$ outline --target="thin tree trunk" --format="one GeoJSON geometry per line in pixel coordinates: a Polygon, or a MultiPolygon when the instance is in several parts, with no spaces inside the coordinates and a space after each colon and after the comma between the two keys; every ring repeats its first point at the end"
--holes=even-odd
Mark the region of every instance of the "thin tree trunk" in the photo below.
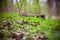
{"type": "Polygon", "coordinates": [[[8,10],[6,11],[10,12],[13,12],[13,0],[7,0],[7,6],[8,10]]]}

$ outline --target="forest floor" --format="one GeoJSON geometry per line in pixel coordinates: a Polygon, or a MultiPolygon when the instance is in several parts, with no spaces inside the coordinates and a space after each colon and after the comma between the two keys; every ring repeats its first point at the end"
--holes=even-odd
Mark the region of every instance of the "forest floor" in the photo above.
{"type": "MultiPolygon", "coordinates": [[[[49,28],[41,27],[44,26],[44,25],[40,23],[42,23],[44,22],[44,18],[43,18],[36,16],[20,16],[20,15],[16,13],[17,14],[13,13],[15,14],[1,14],[0,19],[1,19],[0,22],[0,40],[46,40],[48,38],[45,36],[45,32],[44,32],[46,28],[47,31],[48,29],[49,28]],[[41,24],[42,25],[42,26],[39,25],[41,24]],[[45,28],[45,29],[44,29],[44,28],[45,28]]],[[[43,17],[44,17],[44,16],[43,15],[43,17]]]]}

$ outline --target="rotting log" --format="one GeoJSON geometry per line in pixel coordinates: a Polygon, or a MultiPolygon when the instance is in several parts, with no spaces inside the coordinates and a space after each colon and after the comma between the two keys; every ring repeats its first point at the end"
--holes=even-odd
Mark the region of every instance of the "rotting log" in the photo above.
{"type": "Polygon", "coordinates": [[[38,14],[34,13],[36,14],[28,13],[22,13],[19,15],[26,16],[41,16],[45,14],[38,14]]]}
{"type": "Polygon", "coordinates": [[[46,15],[37,13],[33,14],[34,13],[20,13],[21,16],[35,16],[40,17],[44,19],[46,18],[46,15]]]}

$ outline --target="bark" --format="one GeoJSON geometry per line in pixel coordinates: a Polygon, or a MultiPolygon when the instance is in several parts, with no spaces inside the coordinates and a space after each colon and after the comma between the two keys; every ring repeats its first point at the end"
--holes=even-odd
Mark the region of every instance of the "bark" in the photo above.
{"type": "Polygon", "coordinates": [[[8,12],[13,12],[13,0],[8,0],[7,3],[7,7],[8,11],[7,9],[8,12]]]}
{"type": "Polygon", "coordinates": [[[0,12],[6,11],[7,9],[7,0],[0,0],[0,12]]]}
{"type": "Polygon", "coordinates": [[[60,19],[60,0],[48,0],[48,4],[49,10],[48,17],[51,18],[60,19]]]}
{"type": "Polygon", "coordinates": [[[13,0],[0,0],[0,12],[9,12],[13,11],[13,0]]]}

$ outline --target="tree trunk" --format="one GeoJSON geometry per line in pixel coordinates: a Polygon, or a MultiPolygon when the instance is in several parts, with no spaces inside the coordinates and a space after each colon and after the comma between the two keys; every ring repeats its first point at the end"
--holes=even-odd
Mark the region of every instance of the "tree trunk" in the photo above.
{"type": "Polygon", "coordinates": [[[48,0],[48,4],[49,10],[48,16],[49,18],[60,19],[60,0],[48,0]]]}
{"type": "Polygon", "coordinates": [[[13,12],[13,0],[8,0],[7,3],[7,7],[8,11],[7,9],[8,12],[13,12]]]}
{"type": "Polygon", "coordinates": [[[0,12],[12,12],[13,10],[13,0],[0,0],[0,12]]]}
{"type": "Polygon", "coordinates": [[[7,0],[0,0],[0,12],[5,12],[7,9],[7,0]]]}

